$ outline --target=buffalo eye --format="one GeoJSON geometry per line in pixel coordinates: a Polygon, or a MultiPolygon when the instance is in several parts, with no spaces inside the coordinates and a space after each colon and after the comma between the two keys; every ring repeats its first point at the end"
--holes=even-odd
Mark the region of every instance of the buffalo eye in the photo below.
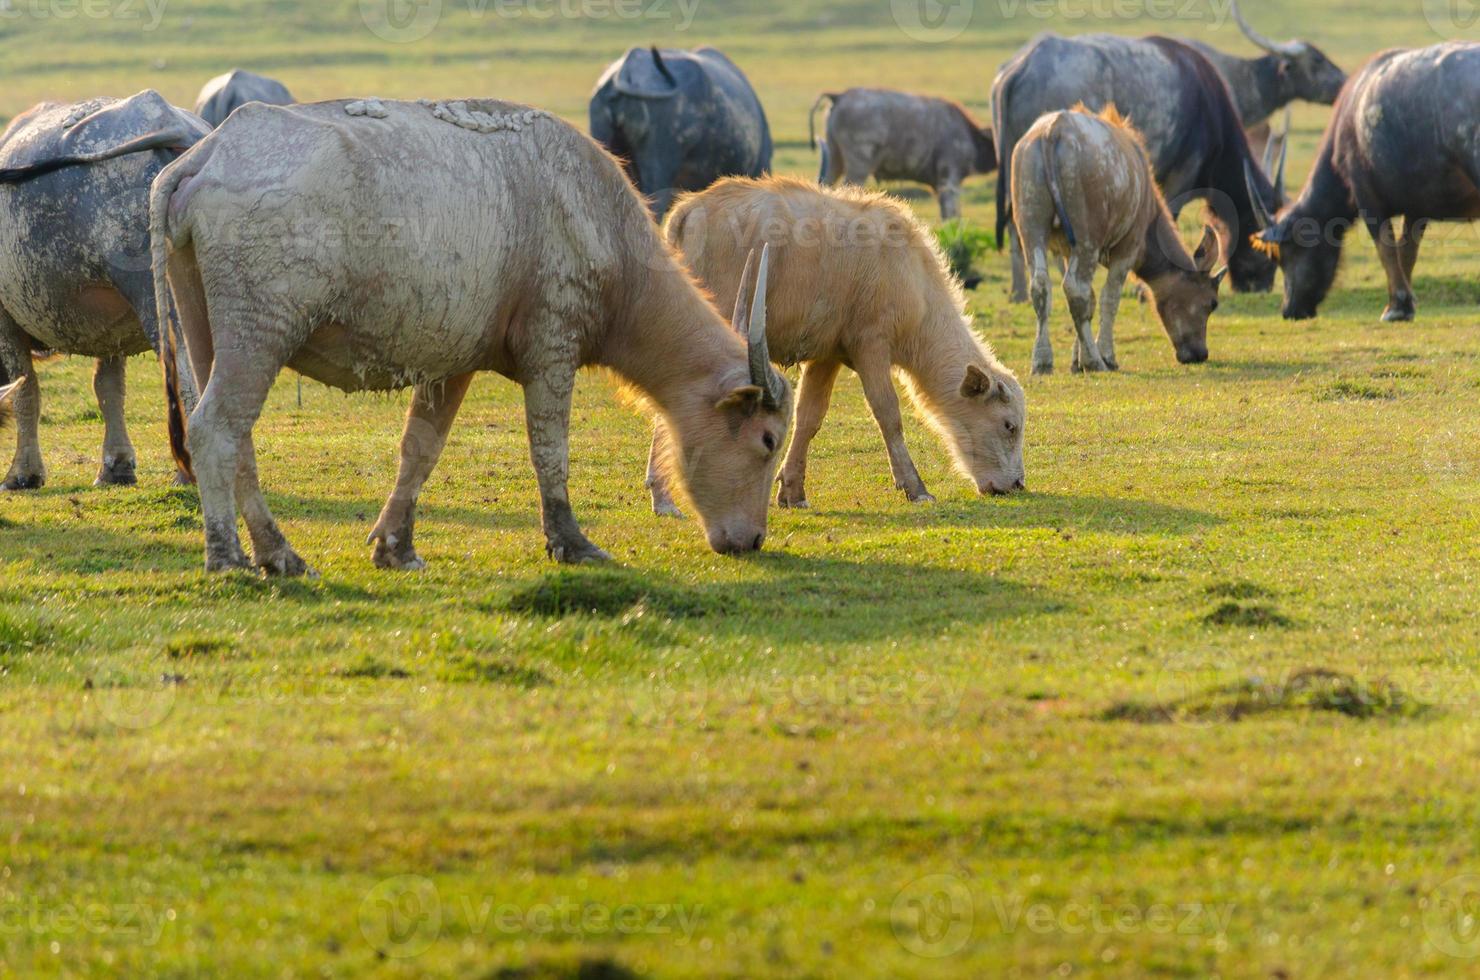
{"type": "Polygon", "coordinates": [[[768,431],[763,433],[763,444],[767,453],[775,453],[777,446],[777,438],[770,432],[768,431]]]}
{"type": "Polygon", "coordinates": [[[1012,435],[1016,433],[1018,428],[1015,422],[1009,419],[1010,420],[1005,420],[1004,425],[1006,430],[1009,435],[1012,435]]]}

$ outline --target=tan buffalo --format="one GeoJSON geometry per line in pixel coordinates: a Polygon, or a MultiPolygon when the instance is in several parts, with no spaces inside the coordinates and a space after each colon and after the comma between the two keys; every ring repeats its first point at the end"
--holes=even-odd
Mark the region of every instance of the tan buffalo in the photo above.
{"type": "Polygon", "coordinates": [[[1141,136],[1110,106],[1097,116],[1082,108],[1043,115],[1016,145],[1012,161],[1012,214],[1031,277],[1031,295],[1039,323],[1033,358],[1033,373],[1051,373],[1054,356],[1047,326],[1050,309],[1049,252],[1066,261],[1063,286],[1076,334],[1073,369],[1088,371],[1117,370],[1113,328],[1125,279],[1133,272],[1146,286],[1180,363],[1197,363],[1208,359],[1206,329],[1224,273],[1209,274],[1219,254],[1216,233],[1208,227],[1194,256],[1189,256],[1159,190],[1141,136]],[[1093,276],[1101,263],[1110,270],[1100,298],[1100,331],[1097,343],[1091,331],[1094,301],[1093,276]]]}
{"type": "MultiPolygon", "coordinates": [[[[497,372],[521,384],[548,553],[566,563],[607,558],[580,530],[568,497],[568,429],[575,376],[585,366],[605,366],[643,393],[673,433],[679,450],[671,473],[691,496],[715,551],[749,552],[763,545],[770,487],[792,410],[791,389],[766,358],[764,302],[740,302],[732,327],[673,256],[617,162],[587,137],[545,112],[498,101],[392,102],[369,100],[288,107],[248,104],[159,176],[150,199],[156,287],[176,299],[191,363],[204,388],[187,430],[205,518],[207,569],[248,567],[236,528],[239,507],[251,534],[256,564],[276,575],[307,571],[274,522],[258,484],[251,432],[274,380],[285,365],[344,390],[390,390],[415,385],[396,488],[371,533],[376,565],[401,570],[424,566],[412,546],[415,501],[440,454],[471,379],[479,371],[497,372]]],[[[765,286],[768,259],[761,259],[757,292],[765,286]]]]}
{"type": "Polygon", "coordinates": [[[997,156],[991,128],[980,125],[960,104],[946,99],[885,89],[854,88],[841,93],[824,93],[814,105],[809,120],[812,147],[817,148],[815,118],[824,103],[833,103],[827,119],[819,183],[865,184],[870,178],[918,182],[933,188],[945,220],[961,216],[960,194],[963,181],[973,174],[989,174],[998,168],[997,156]]]}
{"type": "MultiPolygon", "coordinates": [[[[961,471],[981,493],[1005,493],[1023,486],[1024,391],[1016,379],[972,331],[960,288],[950,275],[930,233],[904,205],[880,193],[855,188],[825,189],[792,178],[728,179],[678,202],[664,227],[669,238],[723,304],[741,292],[741,270],[750,251],[767,244],[779,259],[767,296],[769,349],[777,362],[802,365],[795,436],[782,467],[778,500],[782,507],[807,507],[804,481],[808,448],[822,423],[839,369],[846,366],[857,372],[887,448],[895,484],[914,501],[932,500],[906,447],[892,373],[898,372],[922,416],[944,439],[961,471]]],[[[676,514],[660,467],[649,472],[655,512],[676,514]]],[[[660,428],[654,446],[654,462],[664,458],[666,437],[660,428]]]]}

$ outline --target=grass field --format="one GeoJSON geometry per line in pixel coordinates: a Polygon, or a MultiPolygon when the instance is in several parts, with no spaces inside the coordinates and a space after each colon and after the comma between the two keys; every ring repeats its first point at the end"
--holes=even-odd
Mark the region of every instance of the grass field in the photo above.
{"type": "MultiPolygon", "coordinates": [[[[1480,308],[1480,251],[1470,229],[1431,232],[1418,272],[1418,322],[1380,325],[1384,283],[1368,242],[1354,234],[1338,289],[1315,322],[1282,322],[1275,294],[1226,299],[1211,329],[1212,362],[1181,368],[1146,306],[1123,305],[1117,376],[1029,378],[1031,311],[1005,305],[1005,261],[993,254],[973,303],[979,328],[1028,388],[1028,494],[981,500],[954,474],[935,439],[911,418],[906,435],[938,505],[915,508],[892,490],[883,449],[855,382],[846,378],[812,457],[809,512],[774,512],[767,552],[737,561],[710,554],[696,526],[652,518],[641,483],[649,430],[596,374],[580,381],[571,494],[592,538],[619,558],[613,568],[560,570],[545,561],[516,387],[493,376],[478,382],[423,500],[418,545],[431,570],[412,577],[375,572],[362,542],[392,481],[404,398],[348,396],[284,376],[256,433],[264,486],[289,536],[324,577],[309,583],[204,577],[195,491],[170,487],[155,365],[132,363],[129,419],[141,459],[138,489],[92,490],[101,430],[81,359],[43,367],[46,490],[0,499],[0,973],[155,975],[776,976],[1470,976],[1480,969],[1480,308]]],[[[1076,18],[1095,5],[978,3],[962,35],[930,44],[898,26],[889,0],[700,2],[686,31],[676,2],[633,20],[588,0],[584,16],[512,17],[513,6],[451,1],[427,38],[392,44],[365,27],[358,4],[171,0],[154,28],[146,4],[14,1],[0,20],[1,116],[41,99],[158,89],[187,105],[205,78],[237,63],[280,76],[300,97],[496,95],[539,103],[578,121],[600,68],[631,43],[721,44],[751,74],[772,116],[784,171],[812,174],[805,113],[819,90],[872,82],[949,93],[984,111],[996,64],[1038,30],[1192,33],[1246,51],[1231,23],[1214,32],[1209,19],[1076,18]]],[[[1275,38],[1307,33],[1349,71],[1376,47],[1437,41],[1419,2],[1247,2],[1250,17],[1275,38]]],[[[1304,178],[1326,110],[1300,105],[1291,175],[1304,178]]],[[[968,218],[989,222],[992,180],[970,183],[968,218]]]]}

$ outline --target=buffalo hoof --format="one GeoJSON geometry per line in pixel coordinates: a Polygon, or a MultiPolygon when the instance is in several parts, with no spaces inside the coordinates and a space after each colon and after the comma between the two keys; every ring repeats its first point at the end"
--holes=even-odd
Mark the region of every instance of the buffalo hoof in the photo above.
{"type": "Polygon", "coordinates": [[[606,563],[612,560],[610,554],[584,539],[566,541],[552,541],[547,544],[547,555],[559,563],[573,565],[606,563]]]}
{"type": "Polygon", "coordinates": [[[918,492],[907,494],[909,501],[916,504],[933,504],[937,502],[935,497],[927,491],[922,490],[918,492]]]}
{"type": "Polygon", "coordinates": [[[671,501],[654,501],[652,508],[653,512],[656,516],[661,517],[682,520],[684,516],[681,510],[671,501]]]}
{"type": "Polygon", "coordinates": [[[1054,365],[1051,360],[1046,362],[1036,362],[1032,365],[1031,372],[1034,375],[1052,375],[1054,372],[1054,365]]]}
{"type": "Polygon", "coordinates": [[[1399,306],[1395,307],[1390,305],[1386,308],[1381,316],[1381,322],[1403,322],[1412,321],[1415,317],[1415,310],[1413,306],[1399,306]]]}
{"type": "Polygon", "coordinates": [[[307,576],[316,577],[305,561],[290,548],[284,547],[277,551],[260,559],[257,563],[258,567],[269,577],[300,578],[307,576]]]}
{"type": "Polygon", "coordinates": [[[46,484],[45,474],[27,474],[25,475],[13,475],[0,484],[0,491],[12,492],[40,490],[46,484]]]}
{"type": "Polygon", "coordinates": [[[182,471],[177,470],[172,481],[173,486],[190,486],[194,484],[194,481],[182,471]]]}
{"type": "Polygon", "coordinates": [[[1020,289],[1014,288],[1010,291],[1009,298],[1009,302],[1013,304],[1023,304],[1028,302],[1029,298],[1026,286],[1020,289]]]}
{"type": "Polygon", "coordinates": [[[1105,369],[1114,372],[1118,372],[1120,369],[1118,362],[1119,361],[1112,357],[1104,360],[1105,369]]]}
{"type": "Polygon", "coordinates": [[[376,539],[372,562],[378,568],[389,571],[414,572],[424,571],[428,567],[426,562],[417,555],[412,547],[403,548],[390,546],[382,539],[376,539]]]}
{"type": "Polygon", "coordinates": [[[777,506],[783,509],[810,509],[810,502],[803,496],[788,496],[784,491],[777,497],[777,506]]]}
{"type": "Polygon", "coordinates": [[[127,459],[116,459],[111,461],[105,459],[94,483],[94,487],[117,486],[133,486],[137,484],[135,460],[127,459]]]}
{"type": "Polygon", "coordinates": [[[244,553],[222,556],[208,553],[205,565],[206,572],[212,574],[242,571],[247,572],[252,570],[252,566],[244,553]]]}

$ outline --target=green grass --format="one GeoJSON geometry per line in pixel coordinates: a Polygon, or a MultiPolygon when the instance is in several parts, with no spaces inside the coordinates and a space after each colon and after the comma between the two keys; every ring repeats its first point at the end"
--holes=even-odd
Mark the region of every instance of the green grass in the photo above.
{"type": "MultiPolygon", "coordinates": [[[[417,543],[431,570],[415,577],[376,573],[362,542],[392,481],[404,397],[350,397],[284,377],[257,430],[263,482],[290,538],[324,574],[318,583],[203,577],[195,492],[170,487],[156,366],[131,363],[129,419],[140,452],[139,489],[92,490],[101,434],[82,360],[44,365],[46,490],[0,499],[0,968],[23,975],[915,976],[1411,976],[1473,973],[1480,950],[1465,919],[1479,872],[1480,590],[1480,258],[1468,231],[1432,232],[1419,266],[1417,323],[1379,324],[1383,280],[1369,245],[1354,235],[1338,289],[1315,322],[1282,322],[1274,295],[1226,299],[1213,324],[1209,364],[1182,368],[1145,305],[1123,304],[1117,376],[1026,378],[1033,335],[1028,309],[1005,305],[1006,263],[988,253],[972,301],[981,331],[1028,384],[1028,494],[982,500],[954,475],[939,444],[911,419],[906,435],[938,505],[914,508],[897,494],[857,385],[846,379],[812,457],[809,511],[773,513],[768,551],[745,561],[711,555],[696,527],[649,516],[641,480],[649,431],[595,374],[579,383],[571,495],[591,537],[618,557],[614,568],[559,570],[545,560],[515,386],[494,376],[478,381],[424,498],[417,543]]],[[[364,29],[353,2],[172,2],[156,32],[122,20],[3,19],[4,116],[36,100],[156,87],[185,103],[209,75],[237,62],[282,76],[300,96],[489,94],[533,101],[577,120],[599,68],[631,42],[720,43],[753,74],[777,128],[782,170],[812,174],[804,114],[818,90],[869,82],[940,91],[984,110],[994,67],[1013,46],[1052,23],[981,8],[968,32],[946,45],[920,44],[898,31],[883,0],[702,5],[690,32],[644,21],[476,18],[460,1],[427,41],[391,46],[364,29]]],[[[1376,47],[1434,40],[1415,5],[1246,5],[1273,37],[1306,29],[1347,68],[1376,47]]],[[[1304,175],[1326,112],[1299,106],[1291,175],[1304,175]]],[[[990,227],[992,180],[973,180],[964,198],[973,227],[990,227]]],[[[1115,21],[1110,30],[1208,34],[1203,24],[1115,21]]],[[[1055,323],[1063,363],[1071,333],[1055,323]]]]}

